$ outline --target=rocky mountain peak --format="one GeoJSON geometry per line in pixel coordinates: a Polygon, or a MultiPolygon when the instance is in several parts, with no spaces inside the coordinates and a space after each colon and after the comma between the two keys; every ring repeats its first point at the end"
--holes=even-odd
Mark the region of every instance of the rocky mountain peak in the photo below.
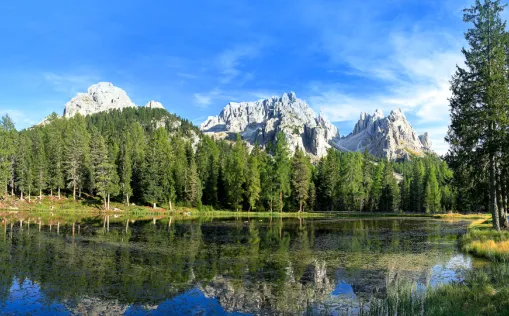
{"type": "Polygon", "coordinates": [[[363,151],[367,149],[372,155],[392,160],[399,159],[409,159],[412,155],[421,156],[426,152],[431,151],[431,143],[427,134],[418,136],[410,124],[407,120],[405,115],[401,109],[393,109],[388,117],[384,117],[383,112],[379,109],[372,115],[366,113],[362,113],[351,134],[338,140],[333,143],[335,147],[341,150],[352,151],[363,151]]]}
{"type": "Polygon", "coordinates": [[[432,150],[431,147],[432,147],[432,143],[427,132],[426,132],[423,134],[418,136],[421,143],[424,147],[424,148],[428,150],[432,150]]]}
{"type": "Polygon", "coordinates": [[[86,93],[79,93],[65,105],[64,114],[65,117],[71,117],[79,113],[84,116],[104,111],[115,109],[121,109],[129,107],[134,107],[136,106],[127,95],[125,91],[115,86],[109,82],[100,82],[93,85],[88,88],[86,93]]]}
{"type": "Polygon", "coordinates": [[[164,106],[159,102],[152,100],[153,101],[149,101],[145,106],[147,108],[153,108],[151,109],[157,108],[164,109],[164,106]]]}
{"type": "Polygon", "coordinates": [[[233,138],[235,133],[240,133],[244,140],[252,144],[256,142],[263,146],[274,141],[278,132],[283,132],[293,153],[297,147],[304,148],[311,156],[320,157],[325,155],[330,141],[339,135],[336,127],[332,124],[322,115],[317,116],[304,100],[297,98],[295,92],[283,93],[281,97],[274,96],[269,98],[251,102],[229,102],[218,116],[211,116],[200,126],[201,130],[219,137],[229,137],[233,138]]]}

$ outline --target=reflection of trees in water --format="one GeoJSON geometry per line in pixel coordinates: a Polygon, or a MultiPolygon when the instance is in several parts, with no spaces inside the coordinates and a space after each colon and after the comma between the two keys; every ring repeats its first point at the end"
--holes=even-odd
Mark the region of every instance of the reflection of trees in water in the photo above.
{"type": "Polygon", "coordinates": [[[408,232],[408,222],[361,220],[331,223],[320,223],[306,220],[304,224],[275,220],[270,223],[253,221],[246,223],[241,220],[225,223],[200,221],[172,222],[168,219],[146,220],[130,220],[125,218],[111,221],[109,232],[104,229],[104,218],[88,221],[72,219],[80,223],[81,230],[72,237],[72,224],[61,225],[59,237],[54,230],[49,234],[47,226],[43,226],[42,232],[15,229],[11,239],[8,225],[0,244],[1,268],[0,299],[4,301],[14,278],[35,280],[49,299],[65,302],[67,306],[77,308],[87,304],[98,305],[97,301],[112,302],[120,306],[129,304],[154,305],[198,286],[206,296],[217,298],[227,311],[299,311],[311,304],[326,300],[334,288],[337,280],[345,280],[351,284],[356,294],[384,293],[384,289],[400,277],[413,278],[407,271],[414,271],[418,279],[443,253],[444,247],[440,243],[450,237],[447,230],[421,225],[414,236],[408,232]],[[431,236],[425,235],[430,227],[434,229],[431,236]],[[421,247],[412,244],[420,241],[421,247]]]}

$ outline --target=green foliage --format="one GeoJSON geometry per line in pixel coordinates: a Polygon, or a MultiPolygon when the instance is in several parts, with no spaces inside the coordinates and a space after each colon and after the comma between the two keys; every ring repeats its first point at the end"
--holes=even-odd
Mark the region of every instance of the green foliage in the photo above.
{"type": "Polygon", "coordinates": [[[278,133],[276,144],[267,144],[265,151],[256,143],[250,154],[247,145],[238,134],[236,141],[215,140],[198,132],[194,127],[161,109],[145,109],[140,108],[96,114],[86,117],[78,116],[68,119],[50,116],[50,123],[17,133],[7,117],[0,131],[0,135],[6,140],[0,148],[1,183],[5,191],[10,185],[10,163],[12,155],[17,193],[52,193],[61,189],[78,199],[82,192],[103,199],[104,208],[109,208],[110,199],[128,204],[132,202],[145,205],[166,207],[171,210],[175,206],[189,206],[201,209],[203,205],[218,209],[263,211],[332,211],[385,212],[414,211],[412,199],[418,195],[423,197],[416,199],[424,212],[424,188],[428,187],[434,193],[432,211],[451,210],[455,194],[450,185],[452,174],[443,161],[433,156],[395,164],[376,159],[367,153],[345,153],[330,149],[327,155],[313,163],[302,149],[298,149],[292,158],[284,134],[278,133]],[[411,184],[420,184],[418,194],[413,193],[411,184]],[[404,180],[399,183],[393,172],[401,173],[404,180]],[[418,170],[418,181],[414,180],[412,169],[418,170]],[[16,151],[11,155],[9,151],[14,140],[16,151]]]}
{"type": "Polygon", "coordinates": [[[451,81],[452,96],[450,100],[451,123],[446,140],[451,144],[447,160],[455,173],[455,183],[460,199],[458,203],[461,208],[466,210],[489,209],[493,219],[493,225],[497,229],[506,224],[507,208],[497,195],[502,187],[507,187],[507,177],[501,174],[507,174],[507,143],[508,139],[509,95],[508,51],[509,45],[505,22],[501,17],[505,6],[501,5],[499,0],[487,0],[482,2],[476,0],[473,6],[464,10],[464,21],[471,24],[465,35],[468,46],[462,50],[465,58],[465,67],[458,67],[451,81]],[[503,208],[499,215],[499,207],[503,208]]]}

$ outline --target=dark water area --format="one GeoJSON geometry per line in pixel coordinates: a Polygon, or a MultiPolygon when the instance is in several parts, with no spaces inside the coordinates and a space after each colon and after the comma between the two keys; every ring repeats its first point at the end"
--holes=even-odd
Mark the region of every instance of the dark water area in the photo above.
{"type": "Polygon", "coordinates": [[[1,223],[0,238],[0,314],[91,315],[103,314],[148,315],[241,315],[264,314],[353,314],[373,298],[384,298],[391,287],[404,283],[415,284],[420,288],[461,280],[464,272],[476,264],[472,258],[457,251],[457,237],[466,230],[467,222],[452,222],[430,219],[395,218],[385,219],[259,219],[216,219],[178,220],[174,218],[142,219],[133,220],[125,216],[115,217],[96,216],[62,221],[32,219],[31,224],[12,219],[1,223]]]}

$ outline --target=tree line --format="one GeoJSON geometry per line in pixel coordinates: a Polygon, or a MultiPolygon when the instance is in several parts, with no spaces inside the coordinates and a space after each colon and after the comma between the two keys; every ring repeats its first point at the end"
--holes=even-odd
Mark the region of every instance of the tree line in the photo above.
{"type": "Polygon", "coordinates": [[[218,209],[261,211],[326,211],[439,212],[453,209],[454,197],[450,182],[452,175],[444,162],[437,157],[431,156],[398,163],[376,159],[366,153],[345,153],[330,149],[326,156],[313,163],[300,147],[292,155],[283,133],[278,134],[275,143],[269,144],[263,150],[259,145],[250,146],[238,135],[235,141],[217,140],[202,134],[192,124],[161,109],[138,108],[100,113],[85,117],[78,115],[70,119],[60,118],[55,114],[49,117],[48,124],[17,132],[8,116],[3,117],[0,126],[0,184],[5,196],[16,195],[29,201],[36,195],[41,201],[44,195],[59,198],[63,192],[76,200],[86,194],[100,199],[105,209],[110,209],[110,200],[164,207],[171,210],[176,204],[201,208],[208,206],[218,209]]]}

